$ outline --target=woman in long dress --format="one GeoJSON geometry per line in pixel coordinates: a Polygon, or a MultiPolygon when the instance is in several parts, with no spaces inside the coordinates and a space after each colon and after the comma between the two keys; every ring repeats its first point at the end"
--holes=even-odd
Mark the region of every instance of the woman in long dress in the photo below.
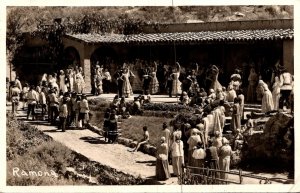
{"type": "Polygon", "coordinates": [[[180,73],[181,69],[180,65],[177,61],[176,63],[177,67],[171,75],[172,79],[173,79],[172,84],[172,95],[176,95],[175,96],[179,94],[181,94],[182,90],[181,89],[181,82],[179,80],[180,73]]]}
{"type": "MultiPolygon", "coordinates": [[[[229,141],[225,138],[223,138],[222,141],[223,145],[220,149],[218,155],[219,153],[219,162],[220,170],[222,170],[228,172],[229,172],[230,168],[230,158],[232,154],[232,150],[230,144],[229,146],[229,141]]],[[[223,179],[227,180],[228,178],[228,174],[226,173],[221,172],[220,178],[223,179]]]]}
{"type": "Polygon", "coordinates": [[[133,95],[133,93],[129,78],[131,77],[129,76],[135,76],[129,71],[128,67],[125,67],[124,71],[122,75],[123,83],[123,96],[124,94],[126,98],[131,97],[129,96],[133,95]]]}
{"type": "Polygon", "coordinates": [[[65,82],[65,76],[66,78],[64,71],[62,70],[60,70],[59,81],[59,86],[60,90],[64,93],[68,91],[67,90],[65,82]]]}
{"type": "Polygon", "coordinates": [[[172,145],[171,148],[172,155],[172,159],[173,171],[175,176],[181,176],[183,172],[182,167],[183,164],[184,166],[184,158],[183,143],[180,139],[181,137],[179,133],[178,132],[175,136],[175,140],[172,145]]]}
{"type": "Polygon", "coordinates": [[[143,82],[142,82],[140,74],[141,74],[140,71],[142,69],[142,65],[140,60],[138,58],[133,66],[132,64],[132,73],[136,75],[134,79],[133,80],[132,87],[133,91],[142,91],[143,89],[143,82]]]}
{"type": "Polygon", "coordinates": [[[263,91],[262,106],[262,113],[264,113],[274,110],[274,107],[272,94],[267,85],[265,84],[263,85],[264,93],[263,91]]]}
{"type": "Polygon", "coordinates": [[[166,141],[165,137],[161,137],[161,144],[158,146],[157,151],[156,171],[156,173],[157,180],[166,180],[170,178],[170,174],[168,164],[168,145],[166,142],[166,141]]]}
{"type": "Polygon", "coordinates": [[[159,87],[159,83],[156,75],[157,71],[157,64],[158,63],[154,62],[154,67],[152,67],[150,75],[151,76],[150,87],[150,94],[156,94],[158,91],[159,87]]]}
{"type": "Polygon", "coordinates": [[[249,83],[247,93],[247,101],[250,102],[254,102],[256,98],[256,86],[258,79],[258,77],[256,73],[254,68],[251,68],[250,73],[248,79],[249,83]]]}
{"type": "Polygon", "coordinates": [[[77,70],[75,77],[75,86],[74,84],[75,89],[74,89],[76,93],[82,93],[83,88],[82,90],[83,84],[83,79],[82,74],[78,71],[77,70]]]}
{"type": "Polygon", "coordinates": [[[272,88],[273,88],[272,93],[273,102],[274,106],[274,110],[278,110],[279,108],[280,91],[280,81],[278,77],[276,75],[275,80],[275,81],[272,88]]]}
{"type": "Polygon", "coordinates": [[[234,101],[234,103],[232,107],[233,111],[232,113],[231,126],[230,124],[231,129],[234,133],[238,130],[236,129],[241,129],[241,115],[240,111],[241,107],[240,109],[239,99],[237,98],[235,98],[234,101]]]}
{"type": "Polygon", "coordinates": [[[192,156],[194,149],[195,145],[196,147],[198,142],[199,142],[203,143],[202,142],[199,134],[198,136],[196,131],[192,131],[191,135],[188,140],[187,143],[189,147],[188,150],[188,165],[190,166],[194,166],[194,161],[195,161],[192,156]]]}

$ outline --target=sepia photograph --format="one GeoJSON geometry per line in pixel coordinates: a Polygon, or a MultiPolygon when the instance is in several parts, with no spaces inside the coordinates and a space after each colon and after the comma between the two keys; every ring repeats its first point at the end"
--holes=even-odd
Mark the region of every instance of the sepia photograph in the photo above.
{"type": "Polygon", "coordinates": [[[198,6],[71,6],[6,6],[6,181],[6,186],[90,186],[123,185],[186,185],[235,185],[274,185],[295,184],[294,85],[294,5],[238,5],[198,6]]]}

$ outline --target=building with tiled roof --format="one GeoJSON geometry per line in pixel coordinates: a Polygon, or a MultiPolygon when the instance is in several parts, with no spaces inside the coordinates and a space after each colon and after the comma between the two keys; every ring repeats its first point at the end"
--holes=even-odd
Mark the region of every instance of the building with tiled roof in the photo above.
{"type": "MultiPolygon", "coordinates": [[[[247,75],[250,65],[254,65],[258,73],[268,78],[271,75],[269,71],[278,61],[286,67],[289,71],[293,73],[294,67],[293,60],[294,44],[294,25],[292,19],[283,19],[281,20],[237,21],[225,22],[197,23],[171,24],[165,24],[142,26],[142,32],[138,34],[66,34],[63,39],[65,52],[64,64],[62,66],[77,64],[83,67],[87,86],[86,91],[90,91],[91,77],[90,75],[93,67],[97,62],[101,64],[108,65],[113,75],[117,65],[122,65],[124,61],[132,61],[139,59],[151,62],[157,60],[166,65],[172,65],[177,61],[184,67],[188,68],[191,63],[197,63],[203,68],[211,64],[217,65],[221,70],[220,79],[226,82],[236,67],[245,70],[245,81],[247,81],[247,75]]],[[[32,47],[39,45],[32,40],[27,44],[32,47]]]]}

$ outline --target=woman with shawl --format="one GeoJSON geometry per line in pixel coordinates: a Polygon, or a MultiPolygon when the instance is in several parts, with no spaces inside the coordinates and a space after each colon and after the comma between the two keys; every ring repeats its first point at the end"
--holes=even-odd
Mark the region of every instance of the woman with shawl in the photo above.
{"type": "Polygon", "coordinates": [[[256,86],[258,79],[258,77],[256,73],[254,68],[251,68],[250,73],[248,79],[249,83],[247,93],[247,101],[250,102],[254,102],[256,98],[255,99],[256,91],[256,86]]]}
{"type": "Polygon", "coordinates": [[[157,180],[166,180],[170,178],[170,174],[168,164],[168,145],[166,142],[166,141],[165,137],[161,137],[161,143],[157,148],[157,153],[156,170],[156,176],[157,180]]]}
{"type": "MultiPolygon", "coordinates": [[[[232,150],[230,144],[229,146],[229,141],[225,138],[223,138],[222,141],[223,146],[220,149],[218,155],[219,153],[219,162],[220,170],[222,170],[228,172],[230,171],[230,158],[232,154],[232,150]]],[[[228,179],[228,174],[223,172],[221,172],[220,178],[226,180],[228,179]]]]}
{"type": "Polygon", "coordinates": [[[274,110],[274,107],[272,94],[267,85],[265,84],[263,85],[264,93],[263,91],[262,106],[262,113],[264,113],[274,110]]]}

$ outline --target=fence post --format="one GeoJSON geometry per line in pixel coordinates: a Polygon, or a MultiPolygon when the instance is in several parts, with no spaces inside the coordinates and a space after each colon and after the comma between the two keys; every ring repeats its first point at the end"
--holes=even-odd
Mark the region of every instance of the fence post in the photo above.
{"type": "Polygon", "coordinates": [[[207,166],[206,171],[206,183],[207,185],[210,179],[209,176],[209,168],[207,166]]]}
{"type": "Polygon", "coordinates": [[[242,184],[243,179],[242,175],[242,171],[243,170],[239,169],[239,174],[240,184],[242,184]]]}

